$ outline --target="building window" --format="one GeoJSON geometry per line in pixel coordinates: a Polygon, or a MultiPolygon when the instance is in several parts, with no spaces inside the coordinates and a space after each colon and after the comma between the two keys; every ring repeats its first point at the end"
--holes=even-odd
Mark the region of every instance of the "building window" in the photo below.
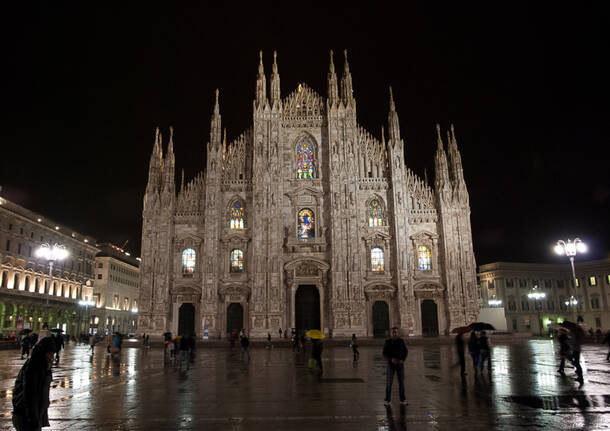
{"type": "Polygon", "coordinates": [[[306,208],[299,211],[298,216],[297,236],[302,239],[313,238],[315,237],[315,217],[313,211],[307,208],[306,208]]]}
{"type": "Polygon", "coordinates": [[[23,228],[21,226],[20,230],[20,234],[23,234],[24,232],[23,228]]]}
{"type": "Polygon", "coordinates": [[[6,242],[6,251],[10,251],[10,240],[7,239],[6,242]]]}
{"type": "Polygon", "coordinates": [[[18,274],[14,274],[13,285],[13,289],[18,289],[19,287],[19,276],[18,274]]]}
{"type": "Polygon", "coordinates": [[[123,310],[128,311],[129,309],[129,300],[128,298],[124,298],[123,305],[123,310]]]}
{"type": "Polygon", "coordinates": [[[418,260],[418,269],[421,271],[427,270],[431,270],[431,252],[429,247],[421,245],[422,246],[418,246],[418,252],[417,250],[418,260]]]}
{"type": "Polygon", "coordinates": [[[548,280],[544,280],[544,287],[548,289],[552,288],[552,281],[547,279],[548,280]]]}
{"type": "Polygon", "coordinates": [[[231,251],[230,258],[230,272],[243,272],[244,265],[243,252],[243,251],[239,249],[235,249],[231,251]]]}
{"type": "Polygon", "coordinates": [[[98,280],[101,280],[102,278],[102,274],[98,274],[97,277],[98,280]]]}
{"type": "Polygon", "coordinates": [[[103,268],[103,263],[98,263],[97,267],[99,268],[103,268]]]}
{"type": "Polygon", "coordinates": [[[191,248],[188,248],[183,251],[182,256],[182,274],[193,274],[196,264],[196,254],[195,250],[191,248]]]}
{"type": "Polygon", "coordinates": [[[49,281],[45,280],[39,291],[39,294],[44,294],[48,289],[48,282],[49,281]]]}
{"type": "Polygon", "coordinates": [[[493,289],[495,288],[494,281],[492,280],[488,280],[488,289],[493,289]]]}
{"type": "Polygon", "coordinates": [[[522,296],[521,299],[521,310],[524,311],[529,311],[529,304],[527,296],[522,296]]]}
{"type": "Polygon", "coordinates": [[[33,288],[29,291],[36,293],[34,292],[39,292],[40,288],[40,283],[38,278],[35,278],[33,288]]]}
{"type": "Polygon", "coordinates": [[[526,288],[527,286],[527,280],[523,279],[519,279],[519,287],[522,288],[526,288]]]}
{"type": "Polygon", "coordinates": [[[368,210],[368,219],[370,227],[376,227],[384,225],[384,220],[383,209],[378,199],[374,199],[369,203],[368,210]]]}
{"type": "Polygon", "coordinates": [[[232,204],[230,212],[230,229],[244,229],[244,210],[241,202],[238,200],[232,204]]]}
{"type": "Polygon", "coordinates": [[[513,279],[506,279],[506,287],[508,288],[512,288],[514,286],[514,282],[513,279]]]}
{"type": "Polygon", "coordinates": [[[25,278],[23,287],[19,290],[29,291],[30,287],[30,278],[31,277],[27,276],[25,278]]]}
{"type": "Polygon", "coordinates": [[[119,297],[118,295],[114,295],[113,302],[113,308],[115,309],[119,309],[119,297]]]}
{"type": "Polygon", "coordinates": [[[382,248],[378,247],[373,247],[371,250],[371,270],[375,272],[384,272],[384,252],[382,248]]]}
{"type": "Polygon", "coordinates": [[[597,281],[595,276],[590,276],[588,280],[589,280],[589,286],[595,286],[597,285],[597,281]]]}
{"type": "Polygon", "coordinates": [[[564,288],[564,281],[562,280],[557,280],[556,283],[557,288],[564,288]]]}
{"type": "Polygon", "coordinates": [[[532,281],[533,289],[538,289],[539,287],[539,280],[534,280],[532,281]]]}
{"type": "Polygon", "coordinates": [[[0,281],[0,286],[1,288],[5,288],[7,287],[8,279],[8,273],[7,271],[3,271],[0,275],[1,276],[0,281]]]}
{"type": "Polygon", "coordinates": [[[508,305],[509,311],[511,311],[513,312],[517,310],[516,302],[514,298],[514,297],[510,296],[508,300],[508,305]]]}
{"type": "Polygon", "coordinates": [[[20,242],[18,245],[18,249],[17,253],[20,254],[21,254],[22,249],[22,245],[20,242]]]}
{"type": "Polygon", "coordinates": [[[11,224],[9,224],[9,230],[12,230],[13,225],[11,224]]]}
{"type": "Polygon", "coordinates": [[[554,301],[552,299],[548,299],[547,302],[547,310],[550,311],[554,311],[554,301]]]}
{"type": "Polygon", "coordinates": [[[297,145],[296,150],[297,178],[300,179],[312,179],[316,178],[315,165],[315,148],[309,137],[302,137],[297,145]]]}
{"type": "Polygon", "coordinates": [[[593,295],[590,300],[591,304],[591,308],[596,310],[600,308],[599,296],[597,295],[593,295]]]}
{"type": "Polygon", "coordinates": [[[606,278],[607,276],[607,284],[610,285],[610,274],[607,274],[606,278]]]}
{"type": "Polygon", "coordinates": [[[517,329],[517,319],[512,319],[512,329],[516,331],[517,329]]]}
{"type": "Polygon", "coordinates": [[[597,328],[601,328],[601,319],[600,317],[596,317],[595,319],[596,325],[597,328]]]}

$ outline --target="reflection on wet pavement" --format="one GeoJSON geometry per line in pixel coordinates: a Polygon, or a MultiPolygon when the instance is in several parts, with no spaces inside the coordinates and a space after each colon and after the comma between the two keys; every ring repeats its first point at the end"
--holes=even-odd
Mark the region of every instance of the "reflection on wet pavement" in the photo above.
{"type": "MultiPolygon", "coordinates": [[[[199,347],[195,360],[189,367],[165,360],[161,349],[125,348],[118,360],[112,360],[101,345],[92,357],[87,346],[69,346],[54,372],[49,413],[52,429],[77,429],[81,430],[148,429],[280,430],[289,429],[375,430],[464,429],[610,429],[610,390],[607,386],[610,364],[605,359],[606,352],[602,346],[585,346],[582,357],[586,383],[581,387],[574,380],[574,370],[569,368],[565,377],[557,375],[556,347],[551,340],[525,340],[519,343],[495,345],[492,351],[492,374],[475,372],[468,360],[466,379],[460,379],[458,359],[451,344],[410,346],[406,367],[406,389],[409,406],[399,406],[395,384],[392,408],[384,408],[385,362],[380,353],[382,347],[362,346],[360,360],[354,364],[349,348],[331,347],[324,350],[324,373],[321,377],[307,367],[308,357],[294,353],[288,348],[252,349],[252,359],[241,361],[238,349],[199,347]]],[[[22,362],[17,351],[0,351],[0,361],[5,365],[0,371],[0,429],[11,429],[12,384],[22,362]]]]}

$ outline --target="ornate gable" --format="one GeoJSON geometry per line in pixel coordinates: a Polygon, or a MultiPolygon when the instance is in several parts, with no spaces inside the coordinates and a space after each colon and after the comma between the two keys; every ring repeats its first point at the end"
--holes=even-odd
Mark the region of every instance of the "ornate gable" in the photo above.
{"type": "Polygon", "coordinates": [[[283,127],[321,127],[323,123],[324,111],[325,111],[323,98],[317,93],[305,84],[303,83],[298,85],[298,88],[286,97],[283,102],[283,127]]]}

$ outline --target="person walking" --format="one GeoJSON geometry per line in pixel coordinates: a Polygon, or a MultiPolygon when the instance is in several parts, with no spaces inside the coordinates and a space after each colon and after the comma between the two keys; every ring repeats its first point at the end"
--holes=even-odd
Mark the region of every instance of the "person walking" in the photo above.
{"type": "Polygon", "coordinates": [[[180,356],[180,368],[182,368],[182,365],[183,361],[186,361],[186,365],[188,370],[190,367],[189,359],[190,345],[188,338],[188,336],[183,336],[180,340],[179,344],[180,356]]]}
{"type": "Polygon", "coordinates": [[[42,339],[46,337],[50,337],[51,335],[49,328],[47,323],[44,323],[42,328],[39,333],[39,339],[42,339]]]}
{"type": "Polygon", "coordinates": [[[461,377],[466,375],[465,368],[465,344],[463,339],[463,335],[462,333],[458,333],[455,339],[456,349],[457,354],[459,359],[460,367],[460,373],[461,377]]]}
{"type": "Polygon", "coordinates": [[[353,353],[353,359],[354,361],[358,361],[359,357],[359,354],[357,340],[356,335],[354,332],[352,335],[351,342],[350,346],[351,346],[353,353]]]}
{"type": "Polygon", "coordinates": [[[279,339],[281,340],[282,338],[282,336],[283,332],[281,326],[278,331],[279,333],[279,339]]]}
{"type": "Polygon", "coordinates": [[[267,337],[266,348],[272,349],[273,347],[273,345],[271,341],[271,333],[268,332],[267,337]]]}
{"type": "Polygon", "coordinates": [[[477,373],[480,356],[479,343],[475,331],[472,331],[468,346],[470,354],[472,358],[473,366],[475,373],[477,373]]]}
{"type": "Polygon", "coordinates": [[[564,372],[565,363],[566,359],[570,359],[571,355],[570,347],[569,342],[569,338],[565,329],[560,329],[558,337],[559,345],[560,364],[558,369],[558,373],[565,376],[565,370],[564,372]]]}
{"type": "Polygon", "coordinates": [[[487,360],[487,365],[488,373],[491,374],[491,352],[488,338],[485,331],[482,331],[479,340],[480,364],[480,369],[482,374],[485,362],[487,360]]]}
{"type": "Polygon", "coordinates": [[[60,333],[56,333],[52,338],[54,339],[56,348],[55,361],[57,363],[59,362],[61,349],[64,348],[64,339],[62,334],[60,333]]]}
{"type": "Polygon", "coordinates": [[[49,337],[44,337],[34,347],[31,355],[21,368],[15,381],[12,397],[13,410],[12,415],[12,422],[17,431],[39,430],[43,427],[50,426],[48,418],[48,408],[50,404],[49,394],[52,377],[51,367],[56,349],[54,340],[49,337]]]}
{"type": "Polygon", "coordinates": [[[576,380],[582,385],[584,383],[583,374],[582,368],[580,363],[581,347],[584,340],[585,333],[582,328],[576,328],[571,330],[571,336],[572,358],[572,362],[575,368],[576,368],[577,378],[576,380]]]}
{"type": "Polygon", "coordinates": [[[394,326],[391,330],[391,337],[384,342],[383,355],[387,360],[386,383],[386,387],[384,405],[390,406],[391,402],[391,392],[395,373],[398,379],[400,403],[403,405],[409,405],[405,395],[404,378],[404,362],[408,355],[408,349],[403,339],[398,336],[398,328],[394,326]]]}
{"type": "Polygon", "coordinates": [[[312,357],[316,362],[317,366],[319,369],[321,375],[323,372],[322,356],[323,346],[322,341],[319,339],[313,339],[312,342],[313,342],[312,351],[312,357]]]}
{"type": "Polygon", "coordinates": [[[28,356],[29,358],[31,338],[28,334],[26,334],[22,337],[21,344],[22,349],[21,352],[21,359],[25,359],[22,357],[25,355],[27,360],[28,356]]]}
{"type": "Polygon", "coordinates": [[[90,334],[88,342],[91,350],[91,354],[93,355],[94,351],[94,347],[96,343],[96,338],[94,333],[90,334]]]}
{"type": "Polygon", "coordinates": [[[249,349],[249,339],[247,335],[244,330],[244,332],[240,340],[241,348],[240,360],[241,358],[242,360],[244,356],[247,355],[248,361],[251,359],[249,349]]]}

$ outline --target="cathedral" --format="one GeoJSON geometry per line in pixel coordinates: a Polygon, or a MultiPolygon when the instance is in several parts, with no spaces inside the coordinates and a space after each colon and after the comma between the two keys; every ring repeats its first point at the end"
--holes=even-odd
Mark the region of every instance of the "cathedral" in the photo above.
{"type": "Polygon", "coordinates": [[[397,326],[403,335],[444,335],[454,327],[474,322],[478,315],[476,271],[471,232],[469,199],[453,125],[444,136],[437,124],[434,186],[414,173],[405,162],[405,144],[401,136],[397,111],[390,88],[387,131],[376,137],[358,124],[356,103],[346,51],[341,79],[337,76],[331,50],[325,98],[303,83],[282,98],[276,52],[268,85],[261,51],[256,84],[252,126],[229,143],[222,127],[218,89],[212,115],[205,169],[187,183],[175,184],[174,144],[171,127],[166,152],[157,128],[144,198],[138,330],[152,335],[193,333],[203,338],[219,338],[243,328],[255,339],[295,329],[298,333],[317,327],[330,337],[387,336],[390,327],[397,326]]]}

